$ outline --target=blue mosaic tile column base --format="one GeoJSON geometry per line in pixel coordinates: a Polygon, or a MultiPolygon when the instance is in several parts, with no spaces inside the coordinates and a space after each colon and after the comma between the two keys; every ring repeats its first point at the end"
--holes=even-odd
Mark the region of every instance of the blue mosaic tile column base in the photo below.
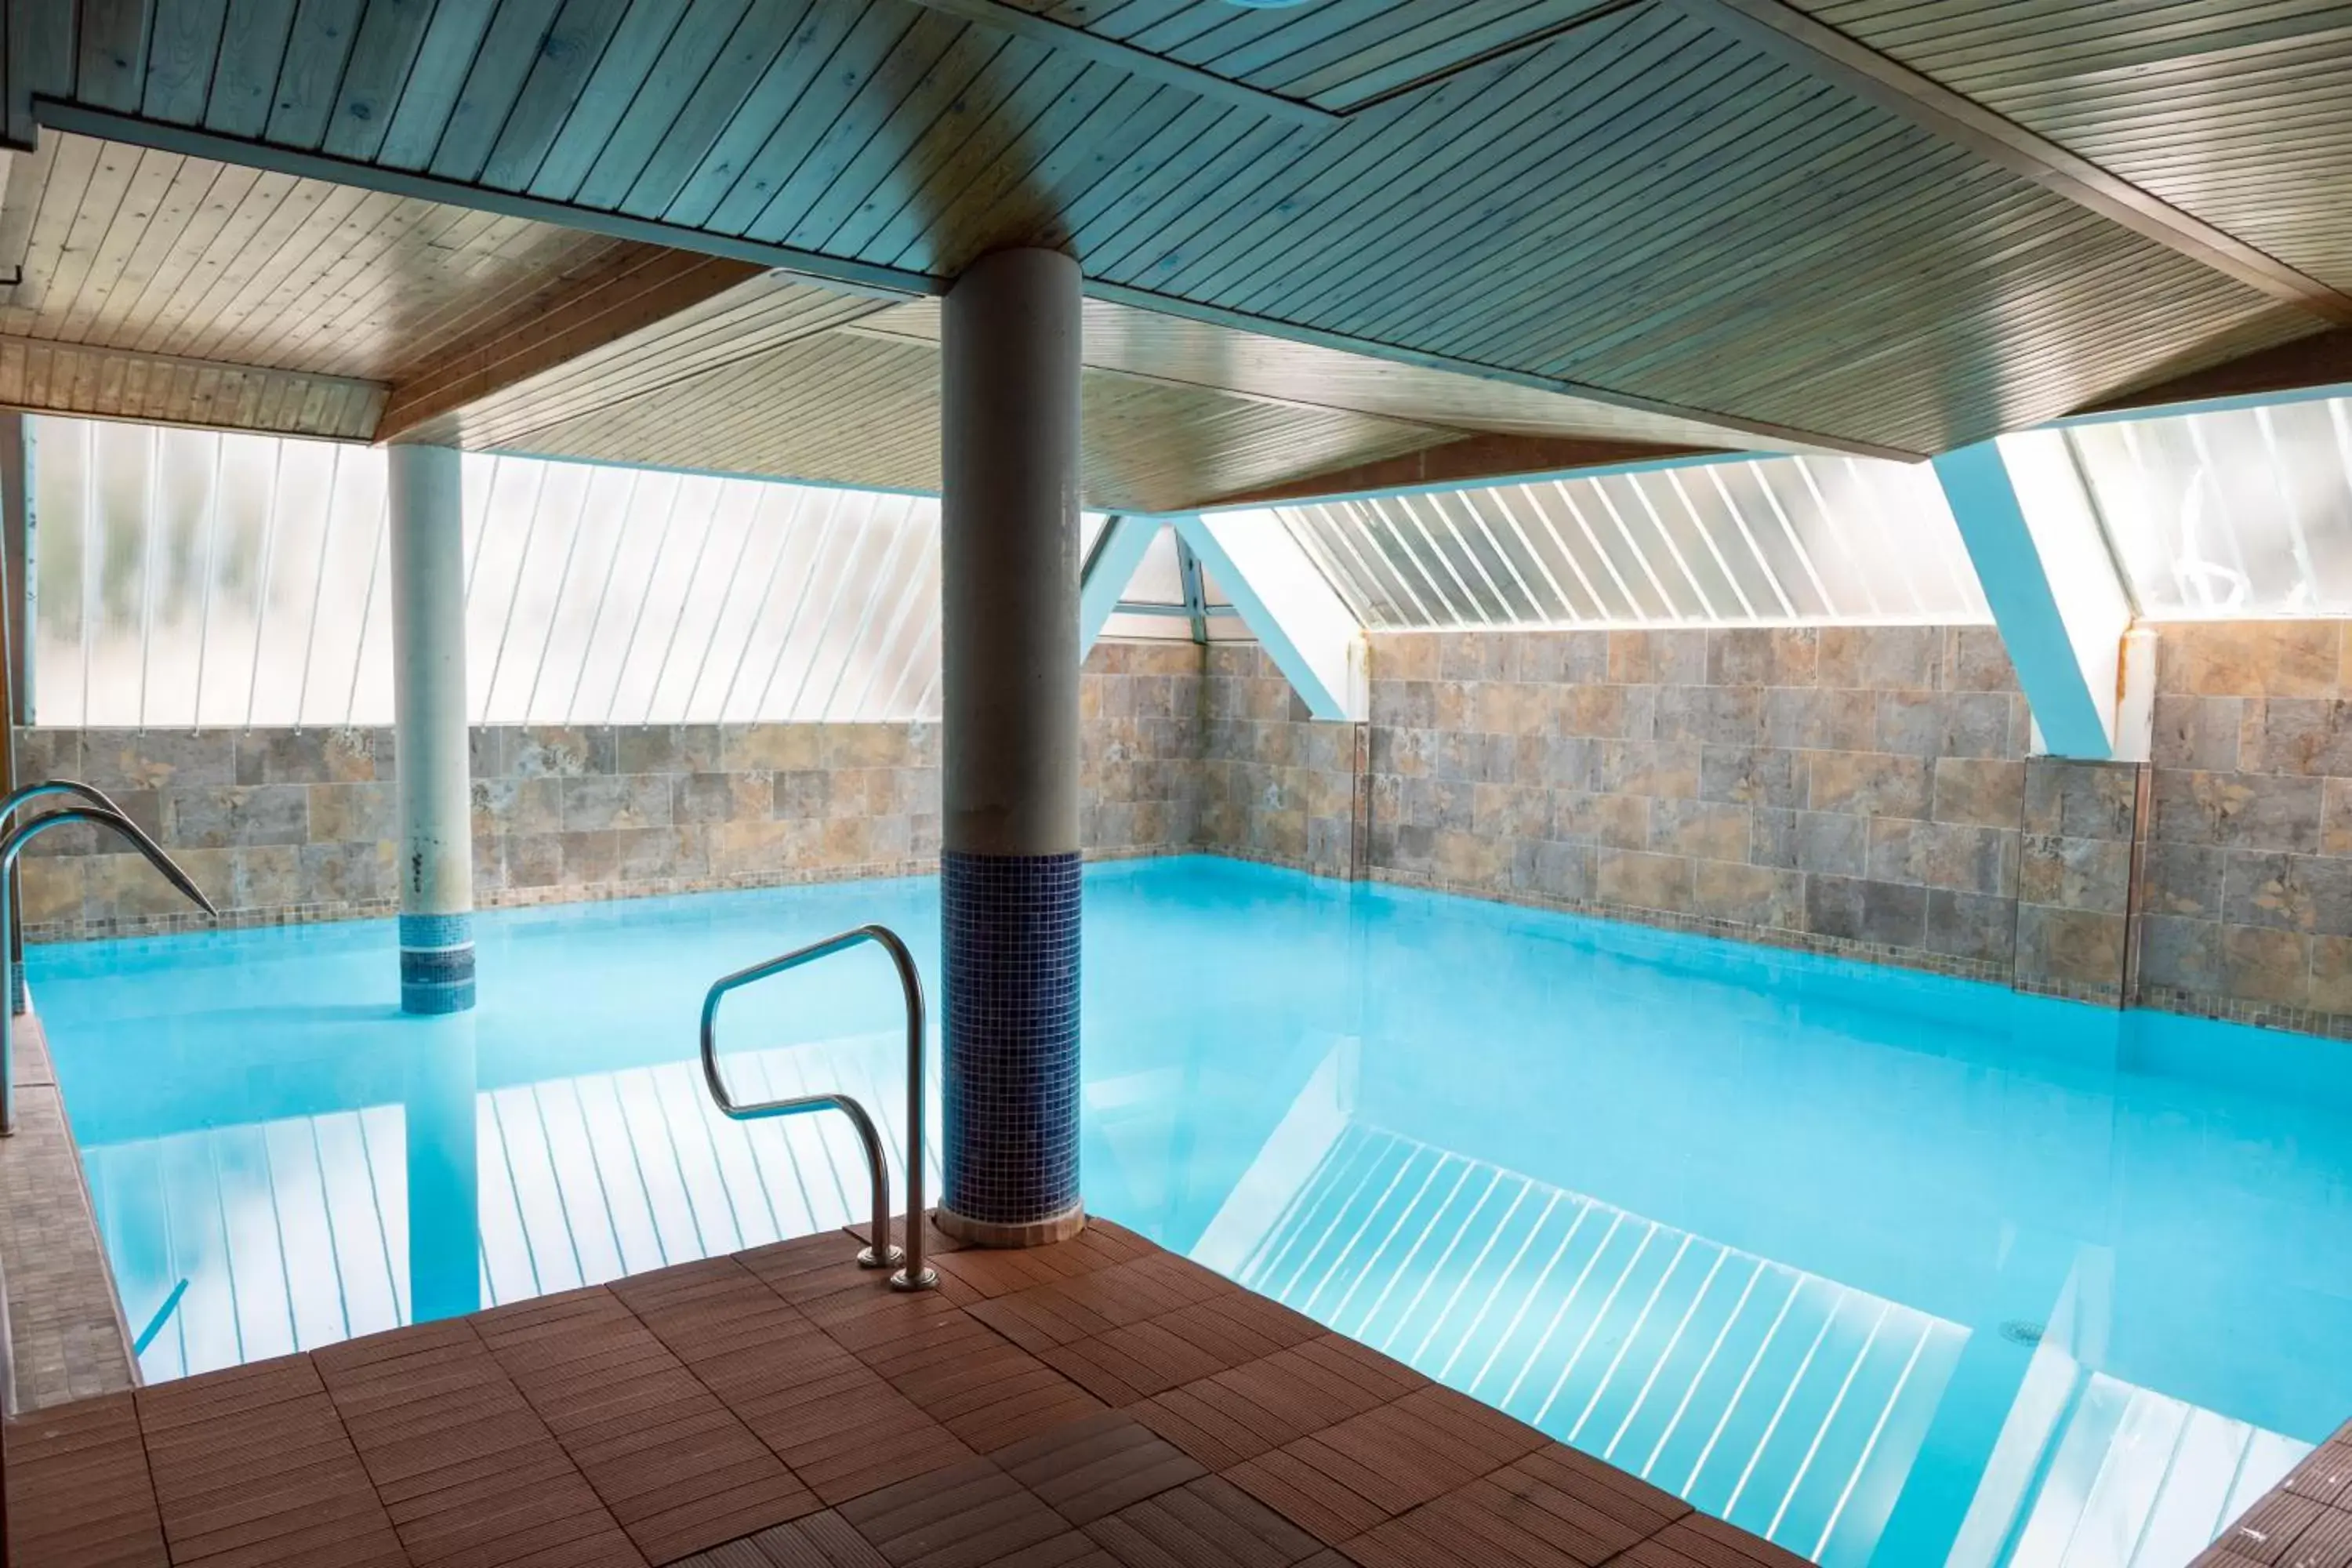
{"type": "Polygon", "coordinates": [[[398,920],[402,1011],[417,1015],[443,1015],[468,1010],[476,1005],[476,966],[470,914],[401,915],[398,920]]]}
{"type": "Polygon", "coordinates": [[[1081,857],[1076,853],[1026,858],[948,853],[941,858],[945,988],[943,1207],[958,1219],[1003,1232],[1038,1226],[1073,1213],[1079,1203],[1078,1110],[1081,857]]]}

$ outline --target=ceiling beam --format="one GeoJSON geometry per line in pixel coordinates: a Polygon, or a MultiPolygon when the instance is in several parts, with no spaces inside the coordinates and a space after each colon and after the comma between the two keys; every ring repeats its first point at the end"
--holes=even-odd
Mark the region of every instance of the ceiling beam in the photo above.
{"type": "Polygon", "coordinates": [[[1275,512],[1259,510],[1173,517],[1177,536],[1201,558],[1249,628],[1317,720],[1363,722],[1370,715],[1365,628],[1275,512]]]}
{"type": "Polygon", "coordinates": [[[0,407],[160,424],[362,441],[371,438],[388,391],[379,383],[325,374],[0,334],[0,407]]]}
{"type": "Polygon", "coordinates": [[[2352,328],[2315,333],[2202,369],[2135,389],[2074,413],[2082,416],[2159,409],[2178,405],[2247,399],[2352,384],[2352,328]]]}
{"type": "Polygon", "coordinates": [[[2131,597],[2105,541],[2094,505],[2071,460],[2063,433],[2036,429],[1939,455],[1933,466],[2028,702],[2042,744],[2051,755],[2084,760],[2144,761],[2145,735],[2136,741],[2123,728],[2128,707],[2145,720],[2144,704],[2126,704],[2125,639],[2135,617],[2131,597]]]}
{"type": "Polygon", "coordinates": [[[2255,247],[1780,0],[1666,0],[1690,17],[1746,39],[1800,68],[1840,86],[1937,135],[2150,239],[2273,298],[2331,321],[2352,324],[2352,298],[2255,247]]]}
{"type": "Polygon", "coordinates": [[[671,250],[654,251],[627,271],[548,289],[523,314],[499,321],[491,331],[457,345],[449,353],[394,386],[376,437],[386,441],[577,359],[610,348],[639,331],[762,276],[763,269],[751,262],[671,250]]]}
{"type": "Polygon", "coordinates": [[[1120,40],[1063,23],[1001,0],[912,0],[923,7],[1039,43],[1196,96],[1249,110],[1266,117],[1311,127],[1336,127],[1343,116],[1303,100],[1290,98],[1158,55],[1120,40]]]}
{"type": "Polygon", "coordinates": [[[1581,382],[1509,370],[1477,362],[1384,343],[1288,321],[1272,320],[1192,300],[1092,278],[1085,285],[1088,296],[1140,310],[1258,334],[1279,340],[1465,375],[1477,379],[1591,400],[1620,407],[1715,426],[1732,435],[1748,434],[1765,437],[1777,445],[1809,447],[1854,456],[1917,462],[1933,454],[1859,440],[1633,395],[1581,382]]]}
{"type": "Polygon", "coordinates": [[[1412,492],[1418,489],[1507,482],[1513,479],[1552,478],[1580,469],[1616,468],[1721,455],[1721,449],[1580,437],[1553,437],[1490,434],[1470,436],[1389,458],[1321,472],[1252,491],[1202,501],[1201,506],[1219,508],[1307,503],[1335,498],[1412,492]]]}

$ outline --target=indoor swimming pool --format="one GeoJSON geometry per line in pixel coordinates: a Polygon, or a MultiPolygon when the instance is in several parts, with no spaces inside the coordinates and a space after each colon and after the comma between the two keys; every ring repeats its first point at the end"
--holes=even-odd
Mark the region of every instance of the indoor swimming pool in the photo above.
{"type": "MultiPolygon", "coordinates": [[[[2177,1568],[2352,1409],[2352,1047],[2245,1028],[2074,1005],[1946,980],[1213,858],[1097,865],[1086,881],[1084,1157],[1088,1207],[1824,1564],[2177,1568]]],[[[912,879],[494,912],[478,918],[480,1008],[449,1019],[400,1016],[388,921],[36,948],[27,960],[144,1375],[157,1381],[856,1221],[864,1208],[856,1144],[837,1116],[732,1125],[709,1109],[693,1057],[703,988],[725,972],[869,920],[908,934],[936,986],[937,885],[912,879]]],[[[740,994],[728,1005],[729,1071],[746,1098],[841,1087],[875,1109],[898,1146],[903,1084],[896,985],[871,947],[740,994]]]]}

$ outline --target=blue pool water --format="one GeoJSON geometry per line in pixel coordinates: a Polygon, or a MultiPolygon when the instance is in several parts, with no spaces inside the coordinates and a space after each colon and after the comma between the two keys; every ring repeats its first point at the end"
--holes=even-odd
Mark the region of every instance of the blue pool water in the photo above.
{"type": "MultiPolygon", "coordinates": [[[[1392,889],[1351,887],[1216,859],[1172,859],[1090,868],[1085,951],[1084,1182],[1091,1207],[1826,1564],[2179,1565],[2352,1408],[2352,1046],[2017,996],[1991,988],[1392,889]]],[[[735,1126],[709,1111],[693,1061],[700,992],[719,973],[854,923],[881,919],[913,937],[935,987],[936,884],[911,879],[496,913],[480,920],[481,1008],[454,1021],[399,1017],[388,925],[341,925],[39,949],[28,960],[145,1373],[162,1379],[852,1221],[861,1208],[856,1145],[834,1116],[735,1126]]],[[[748,1096],[846,1086],[900,1130],[896,990],[870,948],[730,1000],[729,1068],[748,1096]]]]}

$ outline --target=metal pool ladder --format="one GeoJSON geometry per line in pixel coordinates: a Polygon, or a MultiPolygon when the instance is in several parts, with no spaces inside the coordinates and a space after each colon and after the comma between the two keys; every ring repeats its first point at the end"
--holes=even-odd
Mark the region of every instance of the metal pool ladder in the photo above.
{"type": "Polygon", "coordinates": [[[32,838],[53,827],[68,823],[86,822],[107,828],[129,841],[167,881],[211,917],[220,912],[188,874],[107,795],[90,784],[59,778],[26,785],[0,801],[0,830],[30,801],[49,795],[71,795],[89,804],[69,806],[25,821],[0,837],[0,1137],[16,1131],[14,1059],[15,999],[16,987],[13,869],[20,854],[32,838]]]}
{"type": "Polygon", "coordinates": [[[900,937],[885,926],[870,923],[729,974],[714,984],[707,993],[700,1017],[700,1059],[706,1081],[718,1109],[730,1119],[745,1121],[829,1110],[839,1110],[853,1124],[870,1170],[872,1195],[870,1245],[857,1255],[860,1266],[875,1269],[902,1264],[890,1278],[891,1288],[907,1292],[936,1287],[938,1275],[922,1262],[924,1207],[924,1060],[925,1011],[920,979],[911,954],[900,937]],[[845,1094],[821,1094],[739,1105],[728,1091],[718,1063],[717,1025],[720,1003],[730,992],[868,942],[882,948],[896,968],[904,995],[907,1014],[907,1173],[908,1216],[904,1251],[890,1244],[887,1180],[881,1142],[872,1118],[859,1102],[845,1094]]]}

